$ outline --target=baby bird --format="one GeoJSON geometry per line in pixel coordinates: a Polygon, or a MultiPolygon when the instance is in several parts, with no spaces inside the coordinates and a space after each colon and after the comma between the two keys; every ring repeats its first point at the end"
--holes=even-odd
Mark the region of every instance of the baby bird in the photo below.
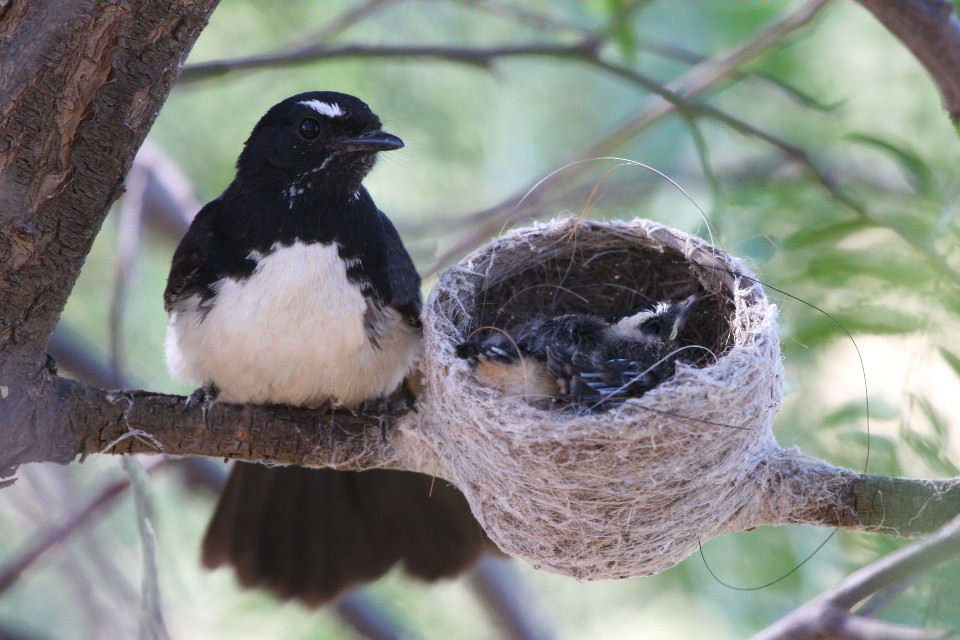
{"type": "Polygon", "coordinates": [[[491,329],[483,339],[466,341],[457,346],[456,354],[474,364],[476,380],[505,393],[530,398],[554,398],[594,408],[608,401],[619,402],[631,396],[640,396],[673,375],[677,349],[681,347],[678,339],[699,296],[694,294],[678,302],[662,302],[614,322],[588,314],[567,314],[556,316],[533,316],[511,330],[491,329]]]}

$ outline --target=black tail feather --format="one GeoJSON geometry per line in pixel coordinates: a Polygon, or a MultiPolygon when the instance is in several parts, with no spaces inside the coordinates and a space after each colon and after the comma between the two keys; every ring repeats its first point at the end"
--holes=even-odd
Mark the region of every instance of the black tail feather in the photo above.
{"type": "Polygon", "coordinates": [[[448,482],[418,473],[382,470],[355,472],[238,463],[233,470],[203,541],[203,562],[207,566],[233,565],[242,586],[267,588],[283,599],[296,598],[310,605],[322,605],[351,587],[378,578],[400,561],[409,574],[428,580],[453,576],[469,567],[483,551],[496,549],[471,514],[464,496],[448,482]]]}

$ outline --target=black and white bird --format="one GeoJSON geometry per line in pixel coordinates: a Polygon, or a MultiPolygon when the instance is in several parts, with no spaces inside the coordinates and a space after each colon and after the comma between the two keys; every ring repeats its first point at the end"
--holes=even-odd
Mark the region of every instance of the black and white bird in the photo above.
{"type": "Polygon", "coordinates": [[[674,373],[676,356],[682,351],[680,335],[699,296],[695,294],[675,303],[662,302],[613,322],[588,314],[536,315],[509,329],[487,330],[484,338],[468,340],[457,346],[457,355],[472,362],[478,381],[505,393],[533,399],[563,400],[590,408],[604,407],[632,396],[638,396],[661,383],[674,373]]]}
{"type": "MultiPolygon", "coordinates": [[[[361,99],[336,92],[309,92],[290,97],[271,108],[257,123],[238,158],[236,177],[220,196],[201,209],[175,253],[164,297],[168,317],[166,360],[174,377],[202,386],[208,395],[224,402],[316,406],[332,402],[351,408],[394,392],[413,369],[422,349],[420,278],[396,230],[361,184],[379,152],[402,148],[403,141],[382,129],[380,120],[361,99]]],[[[310,604],[323,604],[351,585],[378,578],[400,560],[411,574],[427,579],[454,575],[471,564],[489,542],[459,491],[421,474],[392,471],[344,472],[240,463],[234,467],[203,542],[205,565],[233,564],[243,586],[265,586],[283,597],[298,598],[310,604]]]]}

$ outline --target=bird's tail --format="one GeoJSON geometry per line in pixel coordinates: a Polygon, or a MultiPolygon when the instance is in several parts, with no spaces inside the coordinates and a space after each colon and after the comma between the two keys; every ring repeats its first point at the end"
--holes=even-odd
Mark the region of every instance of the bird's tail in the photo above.
{"type": "Polygon", "coordinates": [[[295,467],[272,467],[240,462],[233,469],[203,541],[203,562],[208,568],[233,564],[242,586],[267,588],[283,599],[295,598],[314,606],[325,603],[352,586],[378,578],[401,560],[407,572],[424,580],[452,577],[471,565],[483,551],[495,549],[471,513],[463,494],[449,483],[420,473],[380,470],[353,472],[295,467]]]}

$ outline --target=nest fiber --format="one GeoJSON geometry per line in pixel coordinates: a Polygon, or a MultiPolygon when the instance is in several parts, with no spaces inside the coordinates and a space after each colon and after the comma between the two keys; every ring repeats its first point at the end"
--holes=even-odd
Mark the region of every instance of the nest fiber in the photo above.
{"type": "Polygon", "coordinates": [[[761,460],[777,450],[770,428],[780,402],[782,378],[775,308],[738,260],[688,234],[645,220],[604,223],[567,219],[512,231],[474,253],[442,276],[431,296],[426,317],[427,392],[421,402],[422,428],[445,476],[461,488],[491,539],[508,553],[543,568],[584,579],[654,574],[675,564],[695,550],[699,542],[738,527],[738,517],[756,499],[757,483],[750,479],[761,460]],[[684,350],[673,377],[643,395],[599,413],[538,405],[522,397],[485,387],[475,380],[469,363],[456,357],[454,347],[483,326],[509,327],[530,314],[584,312],[602,316],[623,315],[658,300],[678,300],[700,291],[697,311],[685,330],[695,347],[684,350]]]}

